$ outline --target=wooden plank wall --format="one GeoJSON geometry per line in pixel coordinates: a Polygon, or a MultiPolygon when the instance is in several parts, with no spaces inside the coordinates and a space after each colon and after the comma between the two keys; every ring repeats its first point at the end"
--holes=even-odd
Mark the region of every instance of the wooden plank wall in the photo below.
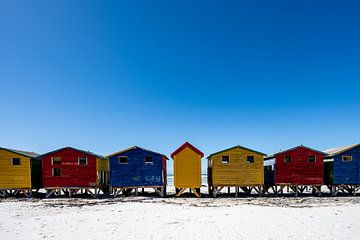
{"type": "Polygon", "coordinates": [[[201,188],[201,155],[197,153],[190,148],[188,146],[174,156],[174,184],[176,188],[201,188]]]}

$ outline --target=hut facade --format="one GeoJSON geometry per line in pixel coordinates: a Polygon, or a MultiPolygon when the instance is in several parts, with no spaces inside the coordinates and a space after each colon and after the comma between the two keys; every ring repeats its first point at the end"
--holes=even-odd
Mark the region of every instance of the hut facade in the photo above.
{"type": "Polygon", "coordinates": [[[41,155],[43,166],[42,170],[43,176],[43,184],[46,191],[46,197],[53,195],[60,195],[62,191],[70,196],[77,193],[87,193],[95,197],[100,193],[101,190],[106,193],[109,180],[109,164],[107,159],[101,156],[88,151],[85,151],[70,147],[66,147],[41,155]]]}
{"type": "Polygon", "coordinates": [[[110,184],[114,196],[134,190],[137,195],[138,191],[141,187],[144,192],[144,188],[152,188],[161,196],[166,196],[166,190],[167,179],[166,170],[166,162],[168,159],[165,155],[158,153],[136,146],[114,153],[108,156],[110,163],[110,184]]]}
{"type": "Polygon", "coordinates": [[[29,152],[20,150],[16,150],[4,148],[0,148],[0,195],[2,196],[22,194],[26,196],[30,197],[32,193],[32,189],[38,189],[42,187],[41,166],[41,161],[38,157],[39,155],[33,152],[29,152]]]}
{"type": "Polygon", "coordinates": [[[360,188],[360,173],[359,169],[360,159],[360,144],[355,144],[350,146],[340,147],[334,148],[323,151],[328,154],[325,158],[324,163],[324,184],[328,186],[332,194],[336,195],[339,191],[351,193],[355,195],[360,188]]]}
{"type": "Polygon", "coordinates": [[[249,194],[253,189],[259,194],[263,193],[261,189],[264,182],[263,158],[266,154],[238,145],[237,146],[211,154],[208,158],[208,178],[209,194],[216,196],[224,187],[228,187],[230,193],[230,187],[235,187],[235,195],[237,196],[240,189],[249,194]]]}
{"type": "Polygon", "coordinates": [[[283,192],[284,187],[287,186],[294,191],[296,195],[300,192],[301,193],[309,186],[311,186],[314,192],[321,193],[321,185],[323,185],[324,169],[324,157],[326,153],[300,145],[296,147],[270,155],[265,157],[265,187],[267,188],[272,187],[275,193],[279,193],[277,187],[279,186],[281,192],[283,192]],[[273,182],[268,181],[273,179],[273,182]],[[268,177],[272,175],[274,177],[268,177]]]}
{"type": "Polygon", "coordinates": [[[176,192],[176,196],[180,196],[188,189],[193,192],[195,196],[200,197],[201,191],[200,192],[201,186],[201,160],[204,155],[203,153],[192,145],[190,143],[186,142],[171,154],[171,156],[174,161],[174,183],[176,192]]]}

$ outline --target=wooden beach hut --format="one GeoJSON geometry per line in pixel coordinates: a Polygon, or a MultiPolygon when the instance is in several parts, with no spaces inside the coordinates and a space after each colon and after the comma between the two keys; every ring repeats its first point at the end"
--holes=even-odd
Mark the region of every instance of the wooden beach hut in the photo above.
{"type": "Polygon", "coordinates": [[[41,161],[38,157],[39,155],[33,152],[3,148],[0,148],[0,196],[7,196],[23,194],[28,197],[30,197],[32,193],[32,189],[38,189],[42,188],[41,167],[41,161]]]}
{"type": "Polygon", "coordinates": [[[266,154],[238,145],[231,148],[227,149],[211,154],[208,158],[208,178],[209,194],[211,194],[215,197],[224,187],[228,187],[228,191],[230,194],[230,187],[234,187],[236,197],[238,194],[240,189],[247,193],[251,193],[254,189],[258,194],[262,194],[262,186],[264,182],[263,158],[266,154]]]}
{"type": "Polygon", "coordinates": [[[310,186],[314,192],[321,194],[321,186],[323,185],[324,169],[324,158],[327,154],[323,152],[301,145],[296,147],[267,156],[264,158],[265,184],[265,191],[272,187],[275,194],[281,192],[282,194],[285,187],[294,191],[296,195],[305,191],[310,186]],[[268,177],[272,175],[274,177],[268,177]],[[274,180],[271,182],[268,180],[274,180]]]}
{"type": "Polygon", "coordinates": [[[324,163],[324,184],[328,186],[331,192],[334,197],[339,192],[346,192],[350,194],[356,195],[360,188],[360,144],[349,145],[351,146],[340,147],[334,148],[323,151],[328,154],[325,158],[324,163]]]}
{"type": "Polygon", "coordinates": [[[108,160],[104,157],[91,152],[69,147],[58,149],[41,155],[43,166],[43,184],[46,191],[46,197],[53,195],[57,196],[61,195],[62,192],[69,195],[70,197],[74,194],[79,193],[87,193],[96,198],[100,192],[100,191],[107,192],[109,173],[109,165],[108,160]]]}
{"type": "Polygon", "coordinates": [[[171,154],[171,156],[174,161],[174,183],[177,197],[181,196],[188,188],[195,196],[200,197],[201,193],[200,189],[201,187],[201,160],[204,155],[203,153],[188,142],[186,142],[171,154]]]}
{"type": "Polygon", "coordinates": [[[168,159],[165,155],[136,146],[114,153],[108,156],[110,163],[110,183],[112,191],[115,197],[121,193],[128,193],[134,190],[137,195],[138,193],[138,189],[141,188],[143,192],[145,188],[151,188],[162,197],[166,195],[167,174],[166,173],[166,162],[168,159]]]}

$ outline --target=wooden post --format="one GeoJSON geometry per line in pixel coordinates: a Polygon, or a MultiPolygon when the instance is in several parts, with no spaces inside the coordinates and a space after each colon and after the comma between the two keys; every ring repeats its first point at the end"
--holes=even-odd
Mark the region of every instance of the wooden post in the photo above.
{"type": "Polygon", "coordinates": [[[138,196],[138,188],[135,188],[135,195],[138,196]]]}
{"type": "Polygon", "coordinates": [[[230,194],[231,190],[230,192],[230,187],[228,187],[228,194],[230,194]]]}
{"type": "Polygon", "coordinates": [[[235,197],[238,197],[239,191],[239,187],[237,185],[235,188],[235,197]]]}

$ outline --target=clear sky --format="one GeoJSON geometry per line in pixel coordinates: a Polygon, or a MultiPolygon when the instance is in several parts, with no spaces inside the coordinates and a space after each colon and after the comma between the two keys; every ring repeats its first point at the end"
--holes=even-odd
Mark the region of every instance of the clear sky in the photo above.
{"type": "MultiPolygon", "coordinates": [[[[302,144],[321,150],[360,142],[360,1],[155,1],[13,1],[0,2],[0,146],[34,151],[42,153],[66,146],[71,146],[105,155],[136,144],[168,155],[185,141],[190,141],[207,155],[238,144],[268,153],[302,144]]],[[[172,172],[172,160],[169,160],[169,172],[172,172]]]]}

